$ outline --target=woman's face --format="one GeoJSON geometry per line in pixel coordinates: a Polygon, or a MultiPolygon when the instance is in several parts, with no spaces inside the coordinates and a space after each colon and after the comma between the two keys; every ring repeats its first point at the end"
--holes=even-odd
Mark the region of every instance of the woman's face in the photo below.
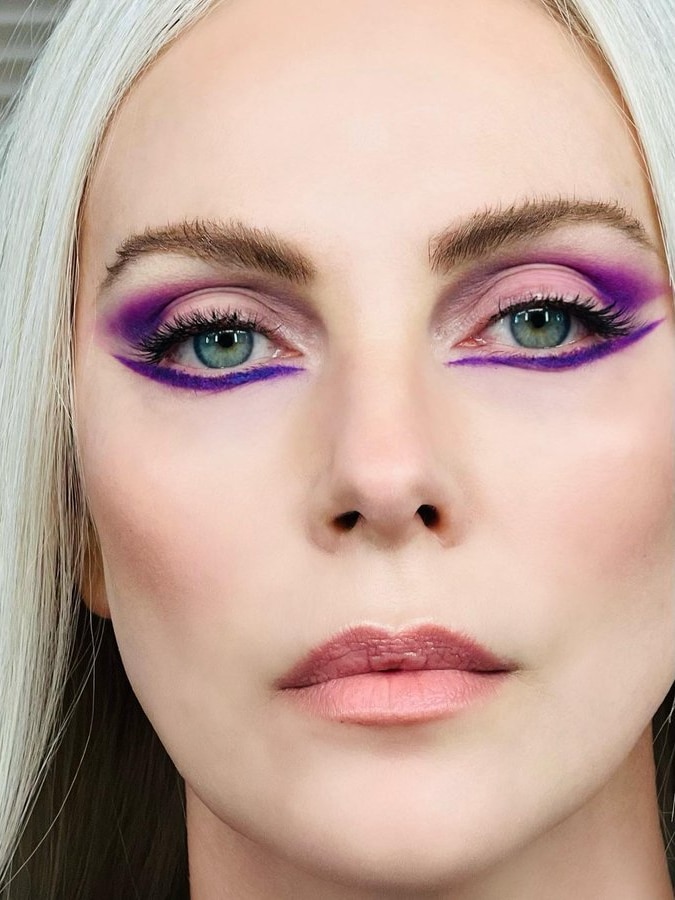
{"type": "Polygon", "coordinates": [[[649,739],[650,720],[675,677],[673,591],[673,314],[654,210],[635,141],[607,78],[537,4],[514,0],[428,0],[424,3],[240,0],[221,6],[173,45],[133,88],[108,132],[83,213],[76,329],[77,426],[89,505],[100,539],[102,579],[87,602],[112,621],[130,683],[187,785],[191,828],[230,853],[245,845],[343,882],[414,885],[474,873],[523,848],[558,822],[583,816],[649,739]],[[515,667],[491,692],[439,719],[363,723],[318,714],[278,688],[278,680],[315,646],[339,632],[368,623],[392,631],[428,623],[468,635],[515,667]],[[274,244],[267,254],[245,242],[251,236],[274,244]],[[238,323],[225,328],[219,320],[237,310],[238,323]]]}

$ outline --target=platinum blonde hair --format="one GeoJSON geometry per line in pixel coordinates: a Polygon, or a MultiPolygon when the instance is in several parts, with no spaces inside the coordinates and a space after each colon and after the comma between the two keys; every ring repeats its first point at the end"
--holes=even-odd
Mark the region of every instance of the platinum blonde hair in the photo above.
{"type": "Polygon", "coordinates": [[[0,134],[0,333],[3,337],[0,364],[0,463],[0,710],[0,884],[10,862],[60,730],[62,692],[69,666],[88,519],[77,468],[73,421],[74,410],[72,336],[78,214],[93,161],[108,121],[134,80],[174,38],[214,5],[210,0],[74,0],[49,39],[16,106],[11,110],[0,134]],[[41,365],[29,372],[20,350],[29,344],[38,350],[41,365]]]}
{"type": "MultiPolygon", "coordinates": [[[[17,872],[16,852],[73,709],[64,705],[64,686],[72,666],[76,617],[81,608],[80,587],[92,528],[79,473],[75,430],[72,339],[77,260],[78,217],[90,173],[105,130],[122,98],[138,77],[170,43],[215,5],[212,0],[72,0],[0,131],[0,317],[2,341],[0,373],[0,892],[8,898],[17,872]]],[[[675,8],[672,0],[539,0],[584,44],[592,43],[610,66],[636,127],[659,214],[672,283],[675,270],[675,80],[672,63],[675,8]]],[[[661,751],[662,788],[673,779],[673,745],[666,740],[661,751]]],[[[664,834],[670,842],[674,811],[662,809],[664,834]]],[[[662,742],[672,714],[670,707],[658,726],[662,742]]],[[[42,828],[45,838],[53,823],[45,820],[42,828]]],[[[95,896],[84,888],[76,896],[95,896]]]]}

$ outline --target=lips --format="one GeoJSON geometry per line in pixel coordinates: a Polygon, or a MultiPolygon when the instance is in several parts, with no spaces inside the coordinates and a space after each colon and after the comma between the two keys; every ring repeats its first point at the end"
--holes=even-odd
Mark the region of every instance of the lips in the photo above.
{"type": "Polygon", "coordinates": [[[480,673],[501,673],[513,671],[516,667],[512,660],[497,657],[470,637],[433,625],[423,625],[395,633],[371,626],[360,626],[347,629],[314,649],[277,681],[276,687],[281,690],[306,687],[353,676],[386,671],[452,670],[480,673]]]}

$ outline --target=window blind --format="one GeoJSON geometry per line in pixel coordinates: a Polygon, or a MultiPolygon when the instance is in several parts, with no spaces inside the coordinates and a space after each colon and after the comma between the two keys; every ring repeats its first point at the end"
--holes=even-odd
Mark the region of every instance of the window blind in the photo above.
{"type": "Polygon", "coordinates": [[[0,0],[0,119],[6,109],[9,100],[21,85],[33,61],[63,10],[67,0],[0,0]]]}

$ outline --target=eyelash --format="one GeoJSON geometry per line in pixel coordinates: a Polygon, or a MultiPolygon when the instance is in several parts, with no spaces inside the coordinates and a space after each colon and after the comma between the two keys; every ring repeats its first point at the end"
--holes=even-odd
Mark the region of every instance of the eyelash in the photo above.
{"type": "Polygon", "coordinates": [[[597,307],[592,298],[583,298],[579,295],[572,299],[567,299],[559,295],[544,295],[536,292],[525,299],[503,307],[500,300],[498,306],[500,311],[490,318],[485,327],[492,325],[509,315],[514,315],[519,312],[532,309],[559,310],[572,313],[595,336],[606,339],[628,335],[637,327],[635,317],[624,310],[615,309],[616,304],[612,303],[605,307],[597,307]]]}
{"type": "Polygon", "coordinates": [[[243,312],[236,309],[224,312],[212,308],[206,313],[200,310],[195,310],[185,314],[179,313],[173,321],[164,323],[158,327],[156,331],[142,338],[137,345],[141,358],[148,363],[156,365],[166,358],[173,349],[189,339],[209,332],[235,330],[248,330],[256,332],[271,340],[282,326],[270,328],[254,313],[243,312]]]}
{"type": "MultiPolygon", "coordinates": [[[[212,309],[207,312],[194,310],[186,314],[178,314],[174,320],[162,324],[151,334],[145,336],[138,342],[137,349],[142,360],[151,365],[157,365],[169,356],[172,350],[191,338],[210,332],[233,330],[252,331],[272,340],[282,326],[270,327],[254,313],[250,313],[235,309],[226,312],[212,309]]],[[[612,304],[599,309],[591,298],[583,298],[579,295],[571,300],[558,295],[533,294],[528,298],[503,306],[499,301],[499,311],[488,320],[483,330],[516,313],[531,309],[561,310],[572,314],[595,336],[605,341],[628,335],[636,328],[635,317],[612,304]]],[[[533,360],[549,354],[532,354],[533,360]]]]}

